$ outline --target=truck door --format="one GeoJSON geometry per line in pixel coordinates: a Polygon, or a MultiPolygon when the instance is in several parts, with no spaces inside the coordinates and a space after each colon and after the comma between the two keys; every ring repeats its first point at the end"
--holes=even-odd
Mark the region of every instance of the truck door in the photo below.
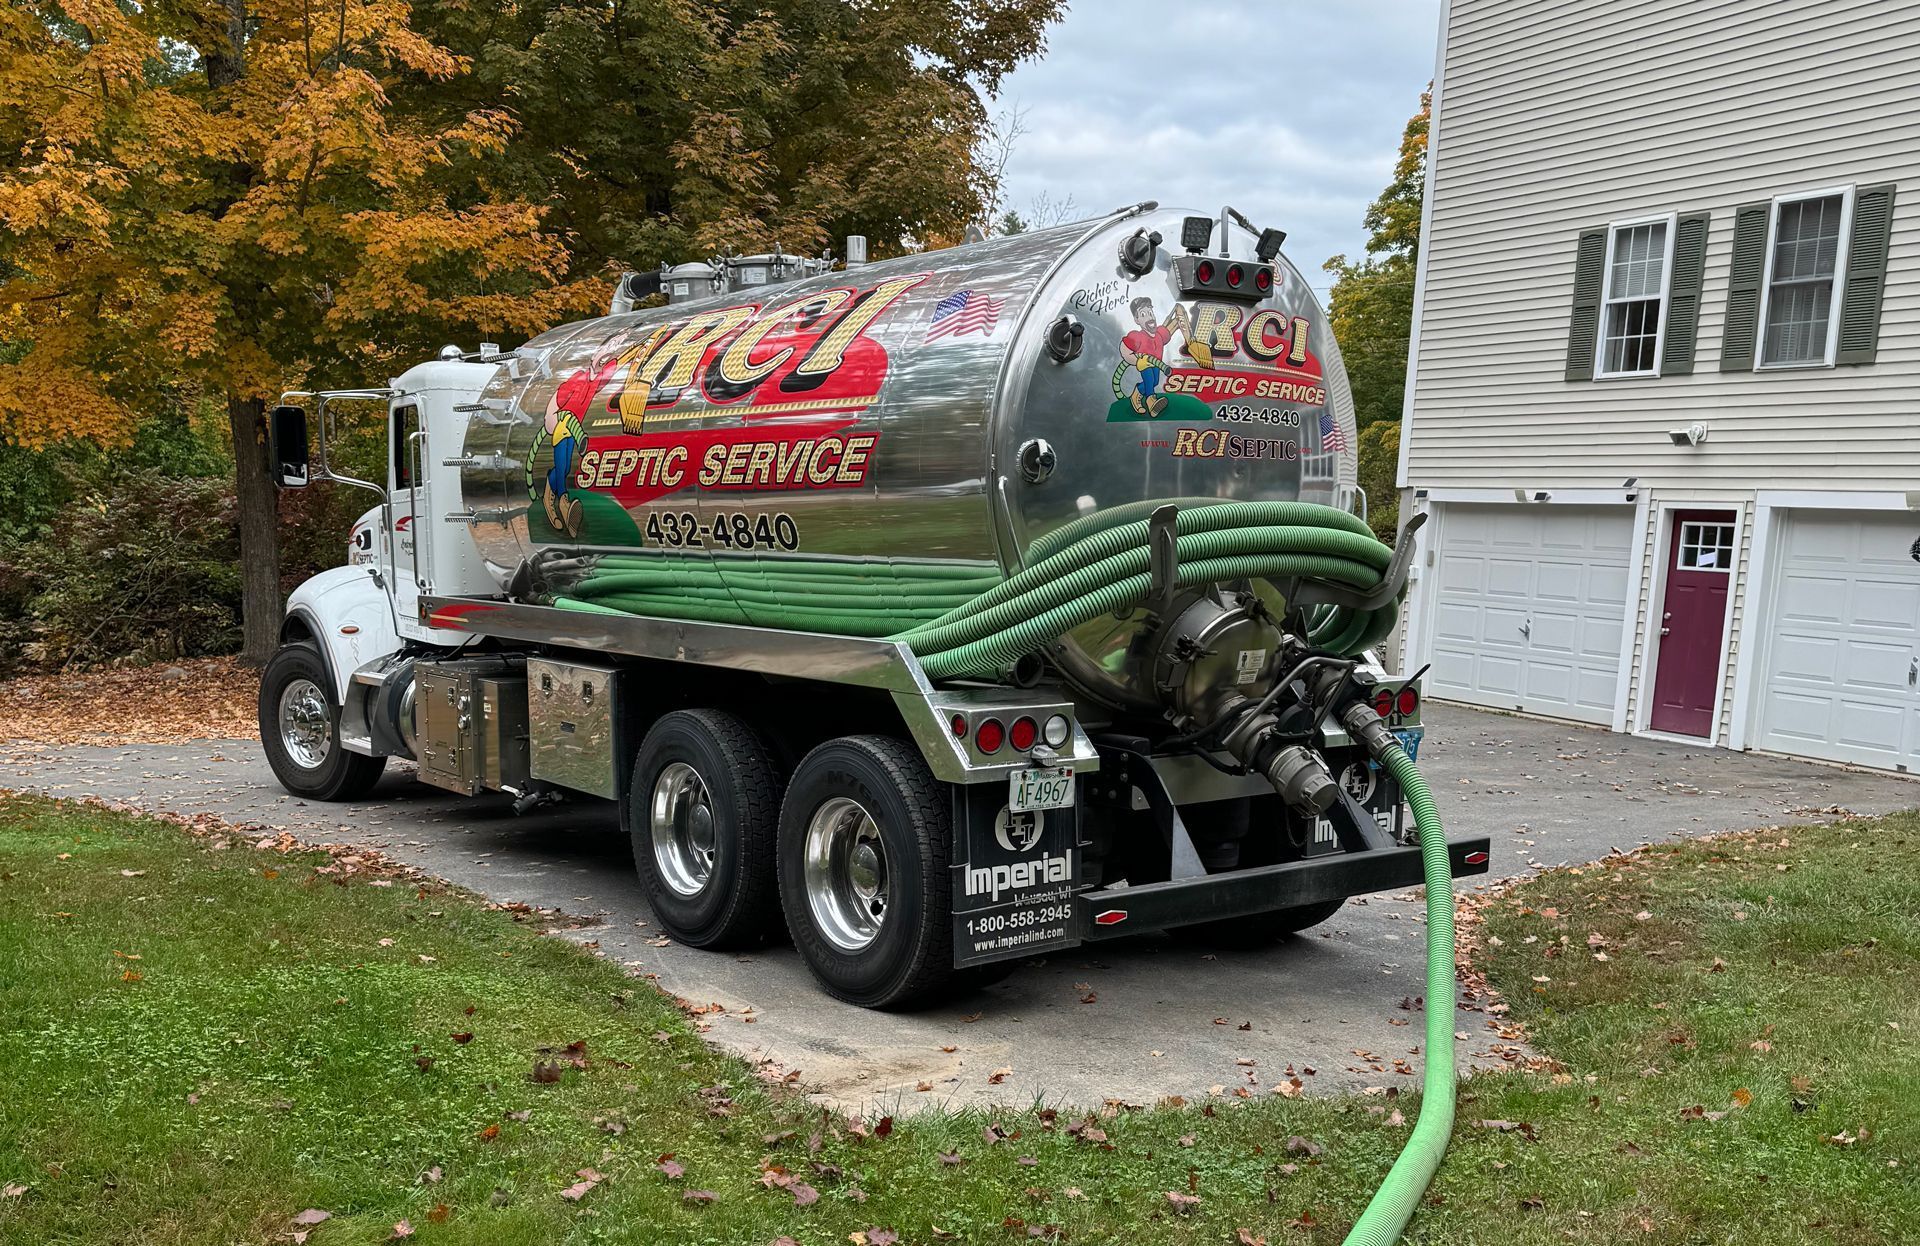
{"type": "Polygon", "coordinates": [[[432,501],[428,484],[422,479],[429,449],[417,397],[402,395],[390,404],[389,527],[392,537],[392,590],[403,633],[418,616],[418,597],[432,588],[432,542],[426,538],[431,534],[432,501]]]}

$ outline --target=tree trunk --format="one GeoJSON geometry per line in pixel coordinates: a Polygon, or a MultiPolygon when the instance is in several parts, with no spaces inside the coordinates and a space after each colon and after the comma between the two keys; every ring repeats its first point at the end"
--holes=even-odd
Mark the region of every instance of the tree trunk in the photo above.
{"type": "Polygon", "coordinates": [[[262,667],[277,649],[284,608],[281,593],[276,489],[270,473],[270,449],[264,399],[229,396],[227,402],[235,465],[236,496],[241,553],[243,630],[242,663],[262,667]]]}

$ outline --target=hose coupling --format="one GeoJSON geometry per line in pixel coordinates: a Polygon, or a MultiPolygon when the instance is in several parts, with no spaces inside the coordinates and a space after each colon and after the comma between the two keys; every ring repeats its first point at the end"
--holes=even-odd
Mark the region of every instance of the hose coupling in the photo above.
{"type": "Polygon", "coordinates": [[[1383,759],[1388,748],[1399,742],[1369,703],[1356,700],[1339,713],[1340,722],[1350,736],[1364,746],[1370,755],[1377,759],[1383,759]]]}
{"type": "Polygon", "coordinates": [[[1240,717],[1227,732],[1222,744],[1241,763],[1262,774],[1289,806],[1316,817],[1325,812],[1337,798],[1338,788],[1324,761],[1313,750],[1303,745],[1286,743],[1277,717],[1246,700],[1238,710],[1240,717]]]}
{"type": "Polygon", "coordinates": [[[1316,816],[1325,812],[1337,797],[1338,789],[1325,764],[1306,746],[1294,745],[1276,751],[1266,765],[1264,772],[1269,781],[1289,805],[1316,816]]]}

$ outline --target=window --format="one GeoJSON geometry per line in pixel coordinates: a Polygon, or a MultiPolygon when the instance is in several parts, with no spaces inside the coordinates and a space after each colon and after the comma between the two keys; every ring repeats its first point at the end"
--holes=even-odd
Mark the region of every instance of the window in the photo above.
{"type": "Polygon", "coordinates": [[[1682,524],[1679,552],[1679,569],[1701,571],[1730,571],[1732,566],[1735,527],[1730,524],[1705,523],[1688,521],[1682,524]]]}
{"type": "Polygon", "coordinates": [[[1609,230],[1596,375],[1602,377],[1655,375],[1658,371],[1671,256],[1672,218],[1615,225],[1609,230]]]}
{"type": "Polygon", "coordinates": [[[1837,322],[1834,310],[1839,306],[1853,193],[1848,190],[1820,192],[1775,200],[1771,217],[1761,312],[1762,333],[1760,367],[1822,366],[1832,363],[1837,322]]]}

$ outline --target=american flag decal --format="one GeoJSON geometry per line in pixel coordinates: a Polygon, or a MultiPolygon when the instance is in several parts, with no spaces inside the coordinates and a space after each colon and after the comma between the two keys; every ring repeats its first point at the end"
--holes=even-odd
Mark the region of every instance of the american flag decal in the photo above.
{"type": "Polygon", "coordinates": [[[1349,448],[1348,442],[1343,432],[1330,412],[1322,412],[1319,421],[1322,450],[1329,453],[1346,452],[1349,448]]]}
{"type": "Polygon", "coordinates": [[[944,337],[977,333],[990,336],[996,324],[1002,302],[969,290],[960,290],[946,296],[937,303],[925,339],[931,341],[944,337]]]}

